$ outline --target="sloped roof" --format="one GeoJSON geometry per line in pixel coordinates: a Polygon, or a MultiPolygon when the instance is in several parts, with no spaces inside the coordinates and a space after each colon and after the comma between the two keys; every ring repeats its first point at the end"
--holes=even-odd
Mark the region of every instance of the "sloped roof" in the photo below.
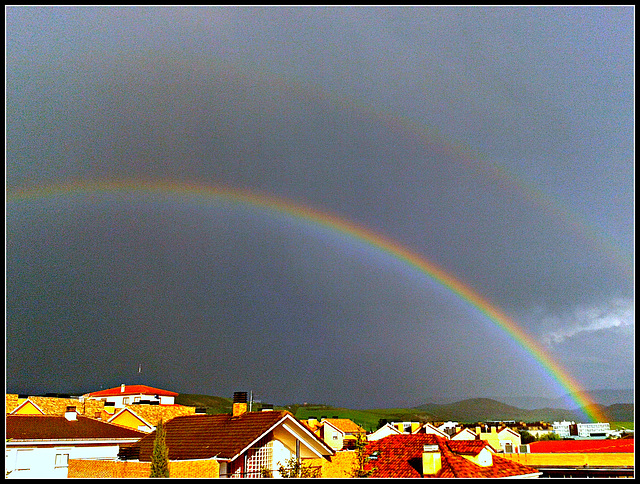
{"type": "Polygon", "coordinates": [[[397,478],[422,478],[422,453],[424,444],[439,445],[442,459],[442,468],[434,477],[483,478],[508,477],[540,473],[536,469],[505,459],[493,454],[493,465],[485,467],[480,466],[463,457],[463,455],[477,455],[485,448],[490,448],[487,442],[482,440],[464,441],[451,441],[432,434],[402,434],[389,436],[377,441],[370,442],[366,447],[366,454],[371,455],[374,451],[378,451],[378,458],[367,462],[365,469],[377,468],[372,477],[384,478],[388,477],[397,478]]]}
{"type": "Polygon", "coordinates": [[[459,436],[463,434],[471,434],[472,436],[477,438],[477,436],[474,431],[471,430],[467,428],[463,428],[465,429],[462,429],[458,432],[451,436],[450,439],[454,440],[454,438],[459,436]]]}
{"type": "Polygon", "coordinates": [[[19,414],[19,412],[25,408],[29,407],[33,407],[36,410],[42,415],[44,415],[45,414],[43,410],[37,405],[32,401],[29,399],[27,399],[11,411],[10,414],[19,414]]]}
{"type": "Polygon", "coordinates": [[[516,436],[520,436],[520,433],[509,427],[504,426],[497,429],[497,433],[499,434],[506,431],[507,432],[511,433],[516,436]]]}
{"type": "Polygon", "coordinates": [[[123,413],[128,413],[138,420],[142,424],[152,429],[154,426],[148,422],[142,417],[133,410],[127,407],[123,408],[108,419],[109,423],[120,418],[123,413]]]}
{"type": "Polygon", "coordinates": [[[165,422],[179,416],[194,415],[197,408],[178,404],[168,405],[144,405],[134,404],[132,405],[126,405],[125,407],[136,413],[140,417],[144,419],[155,427],[159,419],[165,422]]]}
{"type": "Polygon", "coordinates": [[[365,430],[350,419],[336,419],[332,418],[330,419],[324,419],[323,422],[328,422],[332,425],[337,429],[345,433],[365,433],[365,430]]]}
{"type": "Polygon", "coordinates": [[[617,453],[634,452],[634,439],[607,439],[605,440],[570,440],[544,441],[532,442],[530,445],[530,453],[617,453]]]}
{"type": "Polygon", "coordinates": [[[171,396],[178,396],[178,393],[173,392],[152,387],[145,385],[125,385],[123,392],[121,386],[113,388],[89,393],[88,397],[101,397],[125,395],[134,395],[139,394],[148,395],[171,396]]]}
{"type": "MultiPolygon", "coordinates": [[[[166,444],[169,449],[169,460],[198,459],[209,459],[215,457],[223,459],[233,459],[248,446],[282,421],[288,417],[296,421],[292,414],[287,411],[272,411],[268,412],[247,412],[234,418],[231,414],[179,416],[165,423],[166,435],[166,444]]],[[[121,450],[120,455],[125,458],[137,458],[141,461],[151,461],[151,459],[156,432],[154,431],[136,443],[121,450]]],[[[310,436],[332,455],[333,451],[315,435],[309,432],[310,436]]]]}
{"type": "Polygon", "coordinates": [[[65,417],[44,415],[7,415],[6,420],[6,438],[19,440],[62,439],[108,439],[131,438],[140,438],[148,434],[132,429],[77,415],[77,421],[68,421],[65,417]]]}
{"type": "Polygon", "coordinates": [[[430,430],[432,434],[438,435],[444,438],[448,439],[450,438],[448,434],[442,430],[441,430],[428,422],[421,425],[413,432],[411,433],[415,434],[423,432],[426,433],[430,430]]]}

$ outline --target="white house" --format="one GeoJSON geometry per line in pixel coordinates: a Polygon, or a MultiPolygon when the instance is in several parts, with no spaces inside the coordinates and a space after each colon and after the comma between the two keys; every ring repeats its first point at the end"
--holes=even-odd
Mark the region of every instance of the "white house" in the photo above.
{"type": "Polygon", "coordinates": [[[419,427],[419,428],[412,432],[414,434],[421,433],[432,434],[445,439],[449,440],[450,438],[449,434],[442,430],[438,426],[437,428],[433,425],[429,423],[425,423],[419,427]]]}
{"type": "Polygon", "coordinates": [[[136,403],[143,403],[165,405],[173,405],[176,397],[178,393],[173,392],[152,387],[145,385],[128,385],[122,384],[118,387],[89,393],[81,396],[80,400],[88,399],[93,400],[101,400],[107,403],[112,403],[117,408],[123,408],[124,406],[136,403]]]}
{"type": "Polygon", "coordinates": [[[62,416],[38,415],[6,415],[5,465],[7,478],[66,478],[69,459],[103,459],[116,460],[120,444],[132,444],[146,435],[145,433],[78,415],[72,407],[62,416]]]}
{"type": "Polygon", "coordinates": [[[450,437],[451,440],[477,440],[478,436],[472,431],[468,428],[464,428],[450,437]]]}
{"type": "Polygon", "coordinates": [[[367,435],[367,441],[374,441],[379,440],[386,437],[390,435],[399,435],[404,433],[397,428],[397,427],[387,422],[386,424],[370,434],[367,435]]]}

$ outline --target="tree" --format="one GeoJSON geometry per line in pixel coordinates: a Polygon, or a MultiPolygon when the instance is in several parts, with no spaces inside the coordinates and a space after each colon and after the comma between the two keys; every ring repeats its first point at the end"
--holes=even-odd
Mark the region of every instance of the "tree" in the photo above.
{"type": "Polygon", "coordinates": [[[561,440],[563,440],[564,439],[560,436],[552,432],[541,435],[539,438],[540,441],[561,440]]]}
{"type": "Polygon", "coordinates": [[[376,430],[379,429],[384,426],[388,423],[388,420],[384,418],[380,418],[378,422],[376,430]]]}
{"type": "Polygon", "coordinates": [[[532,442],[536,441],[536,437],[532,434],[525,430],[521,430],[520,432],[521,438],[521,443],[524,444],[528,444],[532,442]]]}
{"type": "Polygon", "coordinates": [[[359,434],[357,438],[355,446],[356,454],[357,459],[354,467],[351,472],[351,477],[358,478],[367,478],[371,476],[376,469],[377,468],[373,468],[369,470],[365,470],[365,465],[368,460],[368,457],[365,452],[366,447],[367,443],[366,438],[363,434],[359,434]]]}
{"type": "Polygon", "coordinates": [[[156,429],[156,436],[154,441],[153,448],[150,477],[164,477],[168,478],[169,476],[168,456],[169,450],[166,444],[166,430],[162,421],[163,420],[159,420],[156,429]]]}

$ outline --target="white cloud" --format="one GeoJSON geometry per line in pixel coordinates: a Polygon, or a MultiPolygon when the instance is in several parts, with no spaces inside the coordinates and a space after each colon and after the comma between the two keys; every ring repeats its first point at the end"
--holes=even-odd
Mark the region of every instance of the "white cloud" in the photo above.
{"type": "Polygon", "coordinates": [[[542,334],[542,339],[548,347],[559,344],[569,338],[581,333],[601,331],[616,328],[632,333],[635,325],[635,314],[633,301],[625,299],[618,298],[598,306],[591,306],[587,307],[581,306],[577,307],[571,312],[558,316],[554,315],[545,317],[542,322],[545,328],[551,328],[542,334]]]}

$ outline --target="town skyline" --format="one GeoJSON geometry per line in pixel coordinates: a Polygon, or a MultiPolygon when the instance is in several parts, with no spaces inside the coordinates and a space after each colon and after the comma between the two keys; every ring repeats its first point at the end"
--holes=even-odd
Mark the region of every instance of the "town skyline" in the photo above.
{"type": "Polygon", "coordinates": [[[628,388],[634,381],[634,7],[27,7],[6,7],[6,385],[32,391],[122,383],[139,373],[150,384],[205,394],[230,395],[239,388],[252,389],[266,400],[328,401],[341,406],[402,407],[482,395],[555,398],[584,389],[628,388]]]}

